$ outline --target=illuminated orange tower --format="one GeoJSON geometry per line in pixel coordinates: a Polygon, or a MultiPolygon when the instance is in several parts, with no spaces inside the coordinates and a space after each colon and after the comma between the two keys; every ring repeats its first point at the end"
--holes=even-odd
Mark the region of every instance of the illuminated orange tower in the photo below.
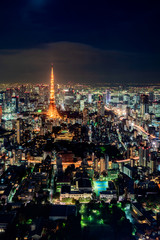
{"type": "Polygon", "coordinates": [[[52,63],[51,68],[51,75],[50,90],[50,103],[49,107],[48,114],[50,117],[50,118],[57,119],[61,119],[61,117],[57,110],[55,102],[55,93],[54,80],[53,65],[52,63]]]}

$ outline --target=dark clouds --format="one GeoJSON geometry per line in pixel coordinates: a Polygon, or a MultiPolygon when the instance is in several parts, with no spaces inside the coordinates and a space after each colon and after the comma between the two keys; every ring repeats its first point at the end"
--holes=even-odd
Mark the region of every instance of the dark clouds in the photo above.
{"type": "Polygon", "coordinates": [[[50,63],[53,62],[55,71],[56,81],[60,83],[63,83],[71,81],[76,83],[80,82],[84,83],[105,82],[118,82],[122,83],[127,82],[138,82],[145,78],[145,82],[153,81],[153,78],[158,81],[157,75],[160,76],[155,67],[155,74],[150,66],[152,58],[148,61],[144,55],[117,51],[110,51],[94,48],[84,44],[64,42],[60,42],[56,43],[48,44],[40,48],[20,50],[0,50],[0,72],[1,82],[6,82],[10,81],[15,82],[26,82],[49,83],[50,63]]]}
{"type": "Polygon", "coordinates": [[[104,0],[95,1],[50,0],[3,0],[0,4],[0,49],[2,50],[0,56],[0,81],[19,81],[24,80],[29,81],[33,80],[36,82],[46,80],[46,76],[51,61],[55,61],[55,69],[57,76],[61,82],[66,80],[79,81],[89,80],[96,81],[116,81],[145,82],[151,80],[157,82],[159,81],[160,69],[159,63],[160,57],[159,6],[159,1],[110,1],[104,0]]]}

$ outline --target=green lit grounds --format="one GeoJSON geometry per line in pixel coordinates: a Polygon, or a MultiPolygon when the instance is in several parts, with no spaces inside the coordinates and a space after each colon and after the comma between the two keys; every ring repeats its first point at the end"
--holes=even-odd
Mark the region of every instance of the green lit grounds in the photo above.
{"type": "Polygon", "coordinates": [[[80,210],[79,212],[81,216],[81,221],[80,221],[82,232],[82,236],[86,236],[87,235],[86,239],[108,239],[106,240],[118,239],[122,240],[123,239],[132,239],[131,236],[135,234],[134,233],[132,228],[132,224],[130,222],[126,217],[126,216],[125,212],[121,209],[122,207],[121,203],[114,204],[110,204],[103,202],[104,201],[95,203],[94,201],[89,202],[91,203],[85,204],[81,204],[80,210]],[[121,236],[120,238],[118,237],[121,236]]]}
{"type": "Polygon", "coordinates": [[[108,181],[93,181],[93,184],[94,190],[97,196],[99,196],[100,192],[105,191],[106,191],[106,189],[108,186],[108,181]]]}

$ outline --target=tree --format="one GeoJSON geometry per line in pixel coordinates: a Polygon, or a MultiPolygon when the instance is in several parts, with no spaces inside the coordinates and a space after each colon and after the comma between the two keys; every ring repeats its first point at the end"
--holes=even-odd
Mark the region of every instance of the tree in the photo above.
{"type": "Polygon", "coordinates": [[[55,135],[55,136],[60,132],[61,128],[60,126],[54,126],[52,129],[52,133],[56,134],[55,135]]]}

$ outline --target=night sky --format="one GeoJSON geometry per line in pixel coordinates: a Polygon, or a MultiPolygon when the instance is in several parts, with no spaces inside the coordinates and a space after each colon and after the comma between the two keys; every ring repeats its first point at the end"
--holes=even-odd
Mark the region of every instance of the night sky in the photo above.
{"type": "Polygon", "coordinates": [[[130,0],[126,1],[121,0],[117,1],[112,0],[108,1],[96,0],[98,1],[76,0],[72,1],[66,0],[0,0],[0,83],[16,82],[27,83],[27,82],[42,83],[49,83],[50,64],[53,63],[57,83],[66,83],[70,82],[79,83],[114,83],[119,82],[120,84],[131,83],[160,83],[160,3],[158,0],[142,1],[143,0],[134,1],[130,0]]]}

